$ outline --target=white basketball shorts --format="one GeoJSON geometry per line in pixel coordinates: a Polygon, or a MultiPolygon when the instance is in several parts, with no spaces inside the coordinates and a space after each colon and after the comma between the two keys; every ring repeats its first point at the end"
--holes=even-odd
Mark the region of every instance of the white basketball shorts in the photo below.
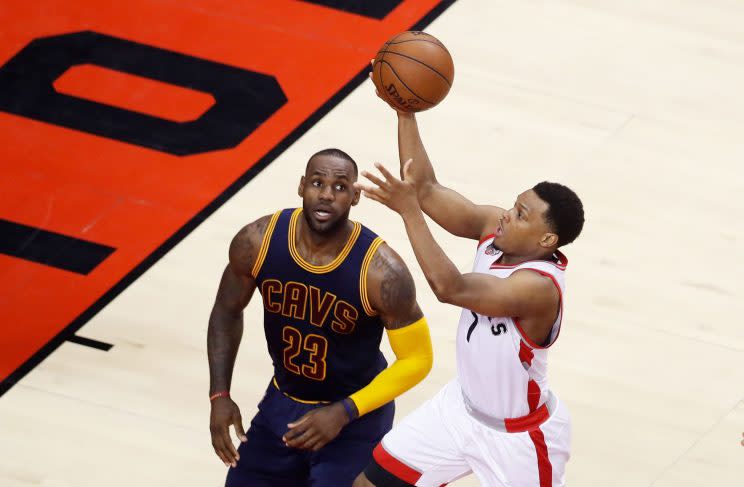
{"type": "Polygon", "coordinates": [[[455,379],[442,388],[437,394],[405,418],[388,433],[374,451],[374,460],[365,471],[366,476],[378,487],[387,487],[411,485],[425,487],[439,487],[471,473],[475,474],[484,487],[561,487],[565,485],[565,467],[570,455],[571,427],[569,414],[564,405],[553,396],[552,407],[543,406],[524,418],[507,419],[507,428],[503,428],[504,421],[487,424],[487,420],[472,414],[466,406],[459,382],[455,379]]]}

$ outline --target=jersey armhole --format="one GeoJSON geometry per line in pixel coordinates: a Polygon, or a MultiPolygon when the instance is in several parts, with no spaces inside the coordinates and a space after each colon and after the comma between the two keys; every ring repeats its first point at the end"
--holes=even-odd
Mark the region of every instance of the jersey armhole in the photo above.
{"type": "Polygon", "coordinates": [[[557,323],[554,321],[547,339],[543,345],[539,345],[529,338],[523,330],[518,317],[514,317],[513,320],[518,331],[522,339],[533,349],[548,349],[557,341],[560,331],[563,315],[563,298],[562,291],[558,282],[552,274],[535,268],[526,267],[519,270],[530,270],[551,279],[558,292],[559,298],[558,308],[559,312],[557,323]],[[558,330],[554,338],[551,338],[557,324],[558,330]]]}
{"type": "Polygon", "coordinates": [[[267,254],[272,235],[281,212],[281,210],[273,214],[262,239],[261,246],[255,262],[251,272],[252,277],[257,280],[257,278],[267,254]]]}
{"type": "Polygon", "coordinates": [[[372,307],[369,301],[367,285],[367,277],[369,266],[379,246],[385,242],[380,237],[376,237],[368,248],[362,263],[360,274],[360,296],[362,305],[365,312],[368,316],[375,316],[378,314],[372,307]]]}

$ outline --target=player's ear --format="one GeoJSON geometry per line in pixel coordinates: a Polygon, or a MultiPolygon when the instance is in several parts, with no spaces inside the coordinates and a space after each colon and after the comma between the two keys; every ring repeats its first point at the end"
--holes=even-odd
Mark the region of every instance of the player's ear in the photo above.
{"type": "Polygon", "coordinates": [[[540,241],[540,246],[545,247],[543,248],[557,247],[559,238],[557,234],[553,233],[544,233],[540,241]]]}
{"type": "Polygon", "coordinates": [[[352,201],[352,206],[356,206],[358,203],[360,199],[361,194],[361,190],[354,188],[354,195],[352,201]]]}
{"type": "Polygon", "coordinates": [[[305,176],[302,176],[298,187],[298,194],[302,199],[304,196],[305,176]]]}

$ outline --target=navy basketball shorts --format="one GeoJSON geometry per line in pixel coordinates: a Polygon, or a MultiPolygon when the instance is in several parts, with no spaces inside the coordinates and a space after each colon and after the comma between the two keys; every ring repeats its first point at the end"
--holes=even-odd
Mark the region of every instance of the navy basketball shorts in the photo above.
{"type": "Polygon", "coordinates": [[[335,439],[316,452],[289,448],[282,442],[282,437],[288,430],[287,424],[296,420],[308,412],[324,405],[301,403],[287,397],[271,383],[259,405],[259,410],[246,433],[247,441],[239,446],[240,459],[235,468],[229,468],[225,487],[285,487],[320,486],[350,487],[356,477],[371,460],[373,449],[391,428],[394,414],[394,403],[390,403],[346,425],[335,439]]]}

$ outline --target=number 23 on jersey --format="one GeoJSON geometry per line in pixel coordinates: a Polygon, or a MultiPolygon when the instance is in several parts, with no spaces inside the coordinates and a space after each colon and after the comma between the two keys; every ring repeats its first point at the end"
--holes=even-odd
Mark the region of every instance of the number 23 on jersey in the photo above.
{"type": "Polygon", "coordinates": [[[297,375],[301,375],[310,379],[320,381],[324,380],[326,375],[326,359],[328,343],[325,337],[315,334],[308,334],[304,338],[299,330],[291,326],[285,326],[282,331],[282,337],[285,344],[283,351],[283,359],[284,367],[290,372],[297,375]],[[307,363],[299,365],[297,358],[304,349],[308,354],[307,363]]]}

